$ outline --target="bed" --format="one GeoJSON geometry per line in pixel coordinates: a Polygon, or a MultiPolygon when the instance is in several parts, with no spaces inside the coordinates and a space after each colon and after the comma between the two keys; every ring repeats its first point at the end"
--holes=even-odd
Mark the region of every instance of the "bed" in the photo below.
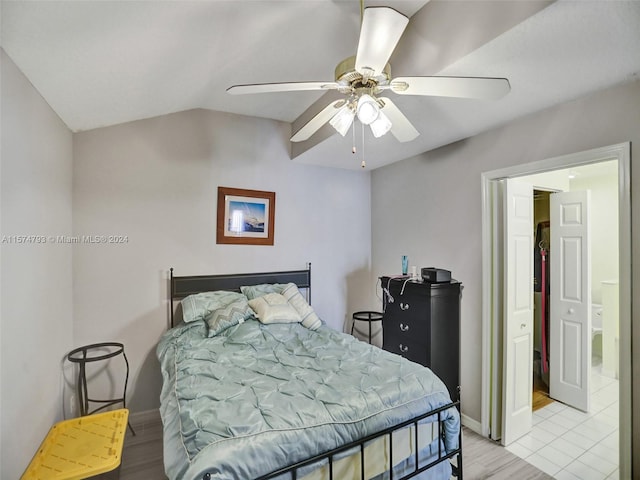
{"type": "Polygon", "coordinates": [[[458,398],[453,403],[445,386],[429,369],[327,327],[311,308],[311,265],[303,270],[252,274],[177,276],[170,270],[170,328],[162,337],[157,348],[163,379],[161,406],[165,471],[170,480],[272,479],[337,480],[371,479],[375,480],[416,478],[426,480],[462,478],[462,451],[458,398]]]}

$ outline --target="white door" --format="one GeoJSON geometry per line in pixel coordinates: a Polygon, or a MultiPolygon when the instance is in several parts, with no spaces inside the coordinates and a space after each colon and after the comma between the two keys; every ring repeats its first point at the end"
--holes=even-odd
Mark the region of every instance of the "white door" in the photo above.
{"type": "Polygon", "coordinates": [[[589,385],[591,370],[591,267],[590,260],[591,248],[589,236],[589,190],[579,192],[563,192],[552,194],[550,201],[551,240],[550,301],[550,397],[580,410],[589,411],[589,385]]]}
{"type": "Polygon", "coordinates": [[[532,391],[533,357],[533,227],[533,189],[531,185],[514,179],[507,179],[505,186],[505,238],[504,243],[506,262],[504,285],[504,294],[503,376],[503,409],[502,444],[508,445],[530,431],[532,427],[532,391]]]}

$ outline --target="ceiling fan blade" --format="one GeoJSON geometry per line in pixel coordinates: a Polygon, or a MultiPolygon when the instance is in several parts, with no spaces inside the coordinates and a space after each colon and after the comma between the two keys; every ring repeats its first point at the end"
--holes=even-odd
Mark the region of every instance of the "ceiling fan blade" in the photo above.
{"type": "Polygon", "coordinates": [[[384,97],[378,97],[384,104],[381,108],[391,122],[392,124],[390,131],[399,142],[406,142],[414,140],[419,134],[419,133],[397,106],[388,98],[384,97]]]}
{"type": "Polygon", "coordinates": [[[510,85],[508,80],[504,78],[466,77],[399,77],[393,79],[390,83],[390,88],[394,93],[402,95],[413,95],[436,96],[469,98],[486,99],[492,100],[500,98],[506,95],[510,90],[510,85]]]}
{"type": "Polygon", "coordinates": [[[407,17],[393,9],[388,7],[367,7],[364,12],[355,64],[355,69],[366,77],[371,77],[381,74],[407,25],[408,21],[407,17]]]}
{"type": "Polygon", "coordinates": [[[289,139],[293,142],[298,142],[306,140],[310,137],[325,124],[331,120],[337,113],[347,106],[347,102],[343,99],[341,99],[331,103],[328,105],[310,120],[289,139]]]}
{"type": "Polygon", "coordinates": [[[227,93],[232,94],[243,94],[266,93],[279,92],[300,91],[327,90],[336,89],[340,86],[335,82],[286,82],[282,83],[274,83],[254,84],[236,85],[232,86],[227,89],[227,93]]]}

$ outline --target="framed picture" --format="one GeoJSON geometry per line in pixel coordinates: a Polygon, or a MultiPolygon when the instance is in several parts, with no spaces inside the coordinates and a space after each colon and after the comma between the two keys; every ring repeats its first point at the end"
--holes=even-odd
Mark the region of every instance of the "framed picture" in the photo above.
{"type": "Polygon", "coordinates": [[[217,214],[217,244],[274,245],[275,192],[271,192],[223,187],[218,187],[217,214]]]}

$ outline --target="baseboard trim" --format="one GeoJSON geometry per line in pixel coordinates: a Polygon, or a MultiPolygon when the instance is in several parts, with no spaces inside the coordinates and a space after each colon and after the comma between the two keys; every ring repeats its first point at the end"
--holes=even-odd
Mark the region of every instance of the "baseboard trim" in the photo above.
{"type": "Polygon", "coordinates": [[[481,423],[464,414],[461,414],[461,419],[462,425],[468,428],[476,433],[480,435],[482,435],[482,427],[481,423]]]}

